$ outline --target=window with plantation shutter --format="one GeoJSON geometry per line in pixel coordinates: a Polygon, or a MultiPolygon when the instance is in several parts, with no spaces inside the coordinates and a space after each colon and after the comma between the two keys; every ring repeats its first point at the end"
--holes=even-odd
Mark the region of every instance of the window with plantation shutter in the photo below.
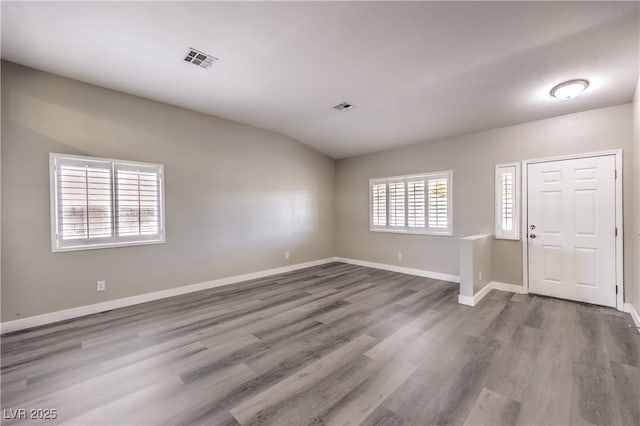
{"type": "Polygon", "coordinates": [[[427,179],[428,185],[428,227],[436,229],[447,229],[449,225],[448,181],[447,178],[441,177],[427,179]]]}
{"type": "Polygon", "coordinates": [[[381,184],[374,184],[372,187],[371,199],[372,211],[372,221],[373,225],[378,226],[387,226],[387,185],[383,183],[381,184]]]}
{"type": "Polygon", "coordinates": [[[389,218],[388,222],[390,227],[405,227],[405,187],[404,182],[392,182],[388,184],[389,192],[389,218]]]}
{"type": "Polygon", "coordinates": [[[51,206],[52,252],[164,242],[163,182],[162,165],[58,154],[50,154],[51,206]]]}
{"type": "Polygon", "coordinates": [[[144,171],[137,168],[126,168],[116,165],[116,181],[117,195],[116,199],[117,211],[117,231],[119,236],[132,236],[155,235],[159,232],[159,175],[153,170],[144,171]]]}
{"type": "Polygon", "coordinates": [[[500,219],[503,231],[512,232],[514,228],[514,216],[513,218],[514,210],[514,177],[512,173],[502,173],[499,182],[500,187],[499,190],[499,195],[501,198],[499,209],[500,219]]]}
{"type": "Polygon", "coordinates": [[[518,240],[520,235],[519,224],[519,163],[511,163],[507,164],[497,165],[495,171],[495,200],[496,204],[495,211],[495,236],[499,239],[514,239],[518,240]]]}
{"type": "Polygon", "coordinates": [[[415,228],[423,228],[425,225],[425,184],[424,180],[414,180],[412,181],[408,181],[407,194],[408,205],[407,222],[408,227],[415,228]]]}
{"type": "Polygon", "coordinates": [[[58,215],[57,224],[60,230],[59,237],[63,240],[72,240],[76,239],[97,240],[112,237],[112,211],[111,170],[108,164],[96,162],[85,162],[87,163],[65,164],[59,166],[57,188],[58,215]]]}
{"type": "Polygon", "coordinates": [[[442,235],[452,235],[451,189],[452,171],[447,171],[383,178],[370,179],[370,230],[375,231],[382,231],[442,235]]]}

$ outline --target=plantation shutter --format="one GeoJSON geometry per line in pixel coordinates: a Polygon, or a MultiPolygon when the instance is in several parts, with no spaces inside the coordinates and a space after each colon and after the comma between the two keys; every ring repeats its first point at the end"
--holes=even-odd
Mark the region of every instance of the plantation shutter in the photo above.
{"type": "Polygon", "coordinates": [[[113,232],[112,213],[111,165],[107,162],[72,160],[60,161],[56,169],[57,180],[57,227],[59,240],[88,240],[112,237],[113,232]]]}
{"type": "Polygon", "coordinates": [[[387,226],[387,185],[384,183],[380,184],[373,184],[372,189],[372,219],[373,225],[378,226],[387,226]]]}
{"type": "Polygon", "coordinates": [[[440,177],[427,179],[428,193],[427,197],[428,219],[428,227],[436,229],[445,229],[449,228],[449,208],[448,179],[444,176],[440,177]]]}
{"type": "Polygon", "coordinates": [[[421,228],[425,227],[425,182],[423,178],[422,180],[416,180],[408,181],[407,186],[407,198],[408,202],[407,223],[408,227],[417,227],[421,228]]]}
{"type": "Polygon", "coordinates": [[[519,201],[518,196],[518,176],[519,168],[517,164],[514,163],[510,164],[496,166],[496,186],[495,190],[496,204],[496,238],[519,239],[519,209],[518,205],[519,201]]]}
{"type": "Polygon", "coordinates": [[[501,202],[500,211],[502,227],[503,231],[513,231],[513,211],[514,213],[513,204],[513,175],[510,173],[502,173],[500,182],[501,188],[501,202]]]}
{"type": "Polygon", "coordinates": [[[370,231],[378,231],[401,232],[417,234],[452,235],[452,212],[451,187],[452,171],[437,172],[370,179],[370,231]]]}
{"type": "Polygon", "coordinates": [[[389,192],[389,226],[394,227],[405,227],[405,183],[403,182],[391,182],[388,184],[389,192]]]}
{"type": "Polygon", "coordinates": [[[145,168],[116,164],[115,168],[116,172],[117,210],[116,218],[118,226],[118,237],[157,235],[160,231],[160,198],[159,171],[154,168],[145,168]]]}
{"type": "Polygon", "coordinates": [[[159,164],[143,163],[50,153],[51,246],[53,252],[118,246],[123,245],[160,243],[164,242],[163,181],[163,166],[159,164]]]}

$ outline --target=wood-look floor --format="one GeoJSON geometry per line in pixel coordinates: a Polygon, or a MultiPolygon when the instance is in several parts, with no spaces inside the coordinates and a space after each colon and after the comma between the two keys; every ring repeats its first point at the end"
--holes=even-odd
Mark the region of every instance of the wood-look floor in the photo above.
{"type": "Polygon", "coordinates": [[[326,425],[517,425],[640,425],[640,337],[629,316],[612,310],[553,299],[493,291],[474,308],[457,305],[457,284],[332,262],[327,265],[121,309],[9,335],[2,336],[2,407],[6,418],[8,409],[29,408],[57,409],[57,419],[45,421],[3,420],[3,424],[90,424],[326,425]]]}

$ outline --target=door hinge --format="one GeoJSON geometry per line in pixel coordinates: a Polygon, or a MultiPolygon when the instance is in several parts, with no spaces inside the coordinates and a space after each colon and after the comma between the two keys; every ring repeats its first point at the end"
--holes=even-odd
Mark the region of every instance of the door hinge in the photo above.
{"type": "Polygon", "coordinates": [[[618,293],[618,285],[616,285],[616,296],[618,293]]]}
{"type": "Polygon", "coordinates": [[[614,172],[614,179],[617,179],[617,169],[615,169],[614,172]]]}
{"type": "Polygon", "coordinates": [[[619,228],[615,227],[615,235],[617,238],[618,234],[618,229],[619,228]]]}

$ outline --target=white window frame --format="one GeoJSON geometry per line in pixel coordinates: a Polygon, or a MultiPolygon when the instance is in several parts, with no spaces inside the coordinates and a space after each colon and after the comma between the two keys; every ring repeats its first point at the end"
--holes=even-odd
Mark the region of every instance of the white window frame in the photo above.
{"type": "MultiPolygon", "coordinates": [[[[453,181],[453,170],[442,171],[405,175],[376,178],[369,179],[369,227],[371,232],[386,232],[408,234],[430,235],[439,236],[453,236],[453,199],[452,195],[453,181]],[[376,184],[387,184],[400,181],[403,181],[405,190],[405,226],[401,227],[397,227],[374,225],[373,220],[373,186],[376,184]],[[428,221],[428,180],[440,178],[447,178],[447,228],[430,228],[428,221]],[[409,210],[408,205],[408,181],[425,179],[425,228],[413,227],[409,227],[407,215],[409,210]]],[[[386,202],[387,210],[387,225],[389,220],[389,210],[390,200],[387,192],[386,202]]]]}
{"type": "Polygon", "coordinates": [[[521,215],[520,204],[520,189],[521,185],[520,162],[497,164],[495,167],[495,209],[494,213],[495,217],[495,239],[520,240],[520,221],[521,215]],[[504,230],[502,224],[502,217],[501,213],[502,207],[502,191],[500,177],[503,173],[509,172],[513,174],[513,225],[511,230],[504,230]]]}
{"type": "Polygon", "coordinates": [[[164,165],[160,164],[136,162],[116,159],[55,153],[50,153],[49,157],[50,189],[51,249],[53,253],[70,251],[87,250],[117,247],[156,244],[165,243],[165,205],[164,182],[164,165]],[[60,161],[69,162],[88,163],[92,162],[105,163],[111,163],[111,192],[112,236],[103,238],[98,242],[87,239],[63,241],[59,236],[58,201],[57,168],[60,161]],[[158,221],[158,234],[142,236],[117,236],[117,196],[116,169],[125,170],[134,170],[158,172],[158,194],[159,198],[158,221]]]}

